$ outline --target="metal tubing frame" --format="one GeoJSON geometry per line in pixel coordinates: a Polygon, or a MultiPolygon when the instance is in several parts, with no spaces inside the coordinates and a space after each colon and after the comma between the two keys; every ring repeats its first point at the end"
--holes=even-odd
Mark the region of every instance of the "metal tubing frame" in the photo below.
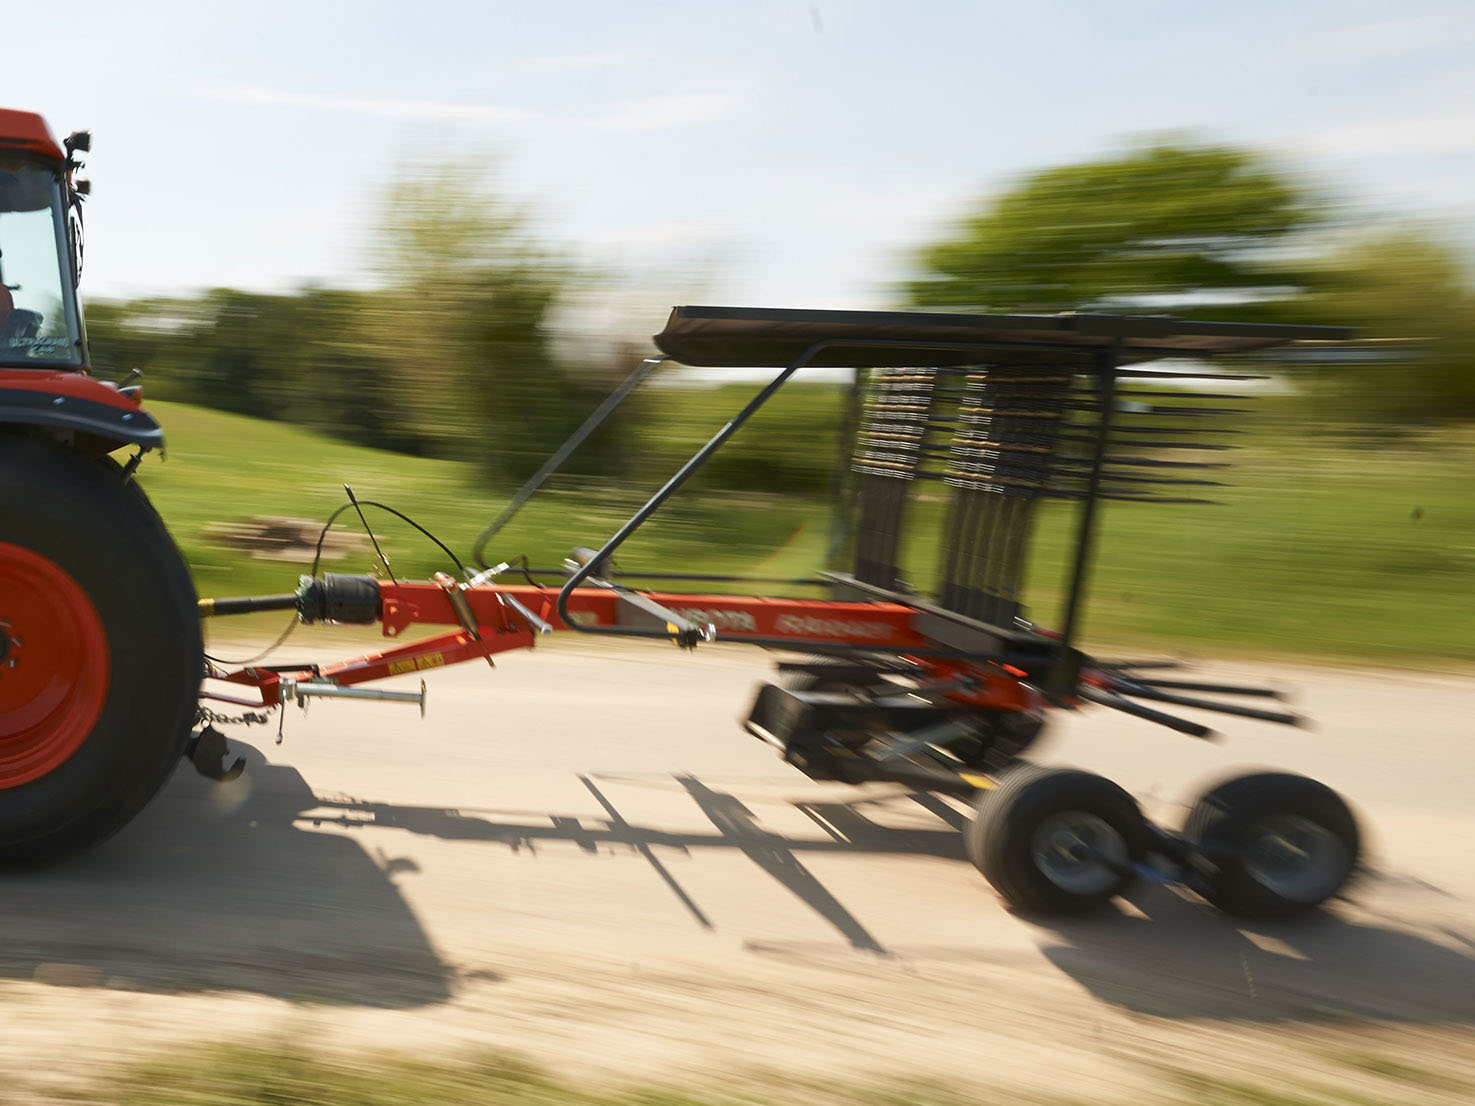
{"type": "Polygon", "coordinates": [[[655,629],[579,626],[570,617],[568,603],[573,591],[602,564],[668,499],[776,392],[816,353],[830,343],[822,341],[812,345],[771,381],[690,458],[593,556],[575,570],[559,592],[556,605],[560,618],[573,629],[583,633],[656,638],[670,637],[666,630],[655,629]]]}
{"type": "MultiPolygon", "coordinates": [[[[622,569],[608,569],[607,579],[617,582],[629,580],[669,580],[702,583],[743,583],[797,585],[817,587],[826,587],[830,585],[830,581],[821,577],[792,577],[759,575],[637,571],[622,569]]],[[[567,574],[567,568],[547,568],[531,567],[527,571],[532,577],[553,577],[563,581],[567,574]]]]}
{"type": "MultiPolygon", "coordinates": [[[[668,631],[654,628],[579,626],[569,617],[568,602],[575,589],[593,574],[596,566],[607,563],[610,556],[704,465],[709,458],[799,370],[807,365],[823,350],[831,348],[864,349],[870,348],[973,351],[1056,352],[1078,359],[1083,352],[1080,346],[999,342],[934,342],[897,339],[836,339],[815,341],[782,370],[679,469],[676,473],[601,546],[597,553],[572,573],[561,589],[556,604],[560,618],[575,631],[596,635],[656,638],[670,638],[668,631]]],[[[1078,535],[1072,580],[1066,608],[1066,630],[1060,643],[1060,682],[1073,681],[1069,661],[1087,567],[1109,431],[1120,341],[1091,358],[1102,377],[1102,417],[1078,535]]],[[[1062,688],[1056,693],[1063,694],[1070,688],[1062,688]]]]}
{"type": "Polygon", "coordinates": [[[862,398],[867,370],[861,367],[852,367],[850,381],[846,385],[837,444],[836,466],[830,484],[830,502],[836,506],[830,521],[830,531],[824,563],[827,567],[833,565],[845,547],[854,537],[851,520],[844,511],[838,508],[852,482],[848,467],[862,416],[862,398]]]}
{"type": "Polygon", "coordinates": [[[1064,685],[1069,679],[1067,661],[1080,625],[1081,605],[1096,533],[1096,518],[1114,410],[1120,342],[1114,343],[1096,356],[1100,419],[1096,431],[1090,467],[1077,530],[1075,553],[1064,611],[1060,643],[1060,676],[1052,692],[1060,697],[1066,695],[1074,689],[1064,685]]]}
{"type": "Polygon", "coordinates": [[[664,355],[657,355],[643,360],[616,389],[607,396],[595,410],[519,489],[503,510],[482,532],[475,541],[472,550],[472,560],[484,571],[489,568],[484,559],[485,546],[518,512],[526,502],[562,465],[568,458],[658,366],[671,359],[664,355]]]}

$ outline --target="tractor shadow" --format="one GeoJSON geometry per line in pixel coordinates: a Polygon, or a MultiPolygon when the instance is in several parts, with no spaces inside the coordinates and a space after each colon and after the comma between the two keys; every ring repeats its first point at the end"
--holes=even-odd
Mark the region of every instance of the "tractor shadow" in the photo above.
{"type": "Polygon", "coordinates": [[[1052,964],[1100,1000],[1136,1013],[1168,1018],[1229,1019],[1265,1022],[1325,1022],[1366,1019],[1410,1023],[1467,1024],[1475,1020],[1475,945],[1469,937],[1444,928],[1439,941],[1419,934],[1419,904],[1403,898],[1390,912],[1366,910],[1367,887],[1353,887],[1349,900],[1298,919],[1275,922],[1235,922],[1184,893],[1155,885],[1134,890],[1128,908],[1070,920],[1027,919],[1042,928],[1041,952],[1052,964]]]}
{"type": "Polygon", "coordinates": [[[159,992],[241,991],[298,1001],[404,1008],[442,1002],[451,996],[455,972],[442,962],[393,880],[406,862],[376,861],[359,843],[340,835],[307,832],[298,817],[318,801],[296,769],[270,763],[252,746],[232,742],[233,751],[248,758],[247,773],[237,782],[214,785],[183,763],[148,809],[115,837],[93,851],[40,870],[0,873],[0,977],[159,992]]]}

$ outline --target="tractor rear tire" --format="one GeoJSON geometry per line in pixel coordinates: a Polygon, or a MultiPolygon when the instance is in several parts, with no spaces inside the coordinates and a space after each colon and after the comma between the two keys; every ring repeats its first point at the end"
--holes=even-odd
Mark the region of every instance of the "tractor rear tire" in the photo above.
{"type": "Polygon", "coordinates": [[[197,714],[197,695],[203,669],[203,648],[194,589],[182,557],[142,490],[123,482],[115,465],[100,464],[43,439],[0,434],[0,653],[0,863],[44,862],[91,846],[113,834],[141,811],[176,767],[197,714]]]}

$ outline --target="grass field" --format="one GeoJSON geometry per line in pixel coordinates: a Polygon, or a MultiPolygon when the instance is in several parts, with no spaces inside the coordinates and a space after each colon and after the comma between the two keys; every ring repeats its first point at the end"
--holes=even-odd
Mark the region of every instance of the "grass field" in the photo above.
{"type": "MultiPolygon", "coordinates": [[[[1108,1089],[1101,1098],[1023,1095],[1014,1087],[951,1086],[942,1080],[839,1081],[789,1072],[717,1073],[684,1086],[654,1084],[601,1087],[580,1086],[509,1057],[468,1055],[432,1061],[382,1053],[363,1057],[333,1057],[292,1045],[259,1044],[210,1047],[167,1059],[135,1062],[83,1092],[62,1099],[120,1106],[512,1106],[848,1106],[1004,1106],[1025,1102],[1040,1106],[1087,1106],[1089,1101],[1123,1101],[1108,1089]]],[[[1249,1071],[1236,1081],[1215,1078],[1187,1068],[1160,1066],[1143,1071],[1156,1087],[1142,1101],[1157,1106],[1411,1106],[1435,1091],[1439,1101],[1455,1101],[1470,1089],[1461,1079],[1384,1055],[1360,1054],[1341,1058],[1336,1073],[1294,1081],[1249,1071]]]]}
{"type": "MultiPolygon", "coordinates": [[[[1301,419],[1290,407],[1269,402],[1233,458],[1232,488],[1214,490],[1222,506],[1106,505],[1086,637],[1098,645],[1412,664],[1475,661],[1475,429],[1455,428],[1377,443],[1340,437],[1301,419]]],[[[410,513],[464,556],[479,529],[503,504],[511,489],[487,487],[468,466],[351,447],[288,426],[162,402],[152,406],[169,434],[169,459],[146,463],[141,475],[189,559],[202,595],[289,591],[306,565],[253,560],[205,539],[209,525],[262,515],[323,518],[344,499],[341,485],[410,513]]],[[[627,569],[656,566],[677,570],[802,575],[824,566],[830,507],[816,498],[700,492],[678,498],[627,546],[620,560],[627,569]]],[[[620,489],[606,482],[562,482],[531,503],[490,550],[499,559],[525,553],[536,563],[554,566],[575,544],[599,545],[654,485],[620,489]]],[[[1052,622],[1064,571],[1071,508],[1056,504],[1042,519],[1031,578],[1031,610],[1045,624],[1052,622]]],[[[663,391],[657,402],[681,408],[683,434],[660,441],[660,458],[718,426],[733,403],[729,389],[663,391]]],[[[444,557],[420,537],[389,517],[371,518],[397,572],[420,576],[444,566],[444,557]]],[[[914,581],[925,586],[936,569],[935,531],[943,504],[934,498],[919,504],[907,557],[914,581]]],[[[752,428],[773,450],[784,413],[776,411],[770,424],[752,428]]],[[[370,558],[361,554],[325,566],[337,571],[368,571],[370,558]]],[[[832,452],[832,442],[795,437],[791,448],[832,452]]]]}

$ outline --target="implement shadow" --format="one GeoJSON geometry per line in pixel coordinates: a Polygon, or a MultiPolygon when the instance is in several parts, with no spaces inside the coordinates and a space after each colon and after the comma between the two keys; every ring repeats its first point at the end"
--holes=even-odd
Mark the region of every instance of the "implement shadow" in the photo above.
{"type": "Polygon", "coordinates": [[[724,838],[833,927],[856,949],[879,954],[886,951],[865,928],[798,859],[790,840],[762,828],[749,810],[733,795],[713,790],[691,775],[683,775],[677,780],[724,838]]]}
{"type": "Polygon", "coordinates": [[[1285,922],[1241,924],[1159,885],[1138,890],[1130,899],[1138,913],[1113,912],[1070,920],[1038,920],[1050,937],[1042,950],[1047,959],[1099,999],[1135,1012],[1160,1017],[1230,1019],[1269,1022],[1316,1022],[1366,1018],[1411,1023],[1467,1024],[1475,1021],[1475,969],[1469,938],[1449,933],[1464,949],[1423,937],[1396,919],[1391,927],[1364,923],[1355,904],[1345,904],[1285,922]]]}
{"type": "Polygon", "coordinates": [[[286,999],[397,1008],[441,1002],[451,995],[452,973],[438,956],[389,874],[415,868],[412,860],[374,859],[350,837],[299,828],[299,814],[318,802],[297,770],[268,763],[258,750],[232,741],[232,750],[248,758],[247,774],[231,784],[211,784],[183,764],[148,809],[114,838],[91,852],[42,869],[0,873],[0,977],[167,992],[242,991],[286,999]]]}
{"type": "MultiPolygon", "coordinates": [[[[629,822],[594,780],[582,774],[579,779],[606,814],[600,819],[554,814],[519,814],[517,821],[508,821],[509,812],[412,806],[359,800],[323,801],[310,816],[314,824],[389,827],[448,840],[499,843],[514,851],[535,852],[542,843],[565,842],[593,856],[610,847],[627,849],[643,857],[699,927],[710,930],[717,926],[653,851],[658,848],[685,853],[707,849],[737,849],[840,934],[855,949],[886,956],[887,950],[802,862],[801,855],[914,855],[961,859],[962,849],[956,829],[893,828],[867,815],[879,803],[873,798],[850,803],[806,802],[791,804],[823,831],[824,837],[794,837],[767,830],[736,796],[710,787],[694,776],[683,774],[673,778],[714,826],[715,832],[667,831],[629,822]]],[[[915,803],[933,815],[938,801],[929,796],[901,794],[887,797],[881,803],[915,803]]],[[[673,777],[664,777],[653,786],[670,788],[673,777]]],[[[942,805],[946,814],[961,816],[942,805]]]]}

